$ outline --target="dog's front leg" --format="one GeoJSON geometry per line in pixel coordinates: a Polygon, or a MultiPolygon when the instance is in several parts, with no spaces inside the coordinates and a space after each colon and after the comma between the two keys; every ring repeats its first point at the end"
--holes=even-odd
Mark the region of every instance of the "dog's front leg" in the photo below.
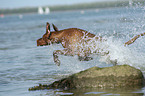
{"type": "Polygon", "coordinates": [[[67,49],[62,49],[64,50],[56,50],[53,52],[53,56],[55,64],[59,66],[60,66],[60,60],[58,59],[58,55],[63,55],[70,56],[74,56],[73,52],[71,50],[67,49]]]}

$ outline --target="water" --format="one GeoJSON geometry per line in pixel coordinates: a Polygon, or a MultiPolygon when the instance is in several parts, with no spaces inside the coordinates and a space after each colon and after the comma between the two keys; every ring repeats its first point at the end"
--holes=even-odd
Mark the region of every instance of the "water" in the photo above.
{"type": "Polygon", "coordinates": [[[124,47],[124,43],[133,37],[139,34],[144,32],[145,28],[145,8],[137,6],[132,8],[122,8],[94,10],[85,10],[83,14],[81,11],[55,12],[51,13],[47,15],[29,14],[21,16],[21,19],[18,15],[8,16],[3,17],[5,18],[0,18],[0,67],[0,96],[51,96],[68,95],[81,96],[85,95],[89,96],[93,95],[91,94],[104,96],[107,95],[122,95],[129,96],[127,95],[143,96],[145,93],[145,88],[137,88],[130,90],[124,89],[82,89],[69,91],[53,90],[32,91],[28,91],[28,88],[38,85],[39,83],[44,84],[49,84],[59,79],[72,74],[86,69],[95,66],[103,67],[112,66],[109,60],[117,60],[118,64],[127,64],[135,67],[141,70],[145,75],[145,37],[141,37],[132,44],[130,46],[124,47]],[[103,36],[107,41],[102,44],[101,48],[110,51],[108,56],[91,55],[94,59],[88,62],[84,61],[78,61],[77,56],[71,57],[63,56],[59,56],[61,63],[60,67],[58,67],[54,64],[52,55],[53,51],[59,49],[63,49],[60,44],[56,44],[48,46],[42,47],[36,47],[36,40],[42,36],[45,32],[46,22],[53,23],[60,29],[63,29],[73,27],[80,28],[86,30],[99,36],[103,36]]]}

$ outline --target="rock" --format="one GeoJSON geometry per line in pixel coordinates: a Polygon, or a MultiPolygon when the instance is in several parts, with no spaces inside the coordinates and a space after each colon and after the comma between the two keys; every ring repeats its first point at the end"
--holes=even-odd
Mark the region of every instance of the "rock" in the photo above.
{"type": "Polygon", "coordinates": [[[136,87],[143,86],[144,84],[144,77],[141,71],[140,70],[135,68],[128,65],[117,65],[117,66],[101,68],[97,67],[93,67],[75,74],[72,75],[68,77],[55,82],[49,85],[41,85],[33,87],[34,88],[29,88],[29,90],[34,90],[51,89],[64,89],[64,90],[76,88],[103,88],[112,87],[110,88],[123,87],[127,88],[130,87],[136,87]]]}

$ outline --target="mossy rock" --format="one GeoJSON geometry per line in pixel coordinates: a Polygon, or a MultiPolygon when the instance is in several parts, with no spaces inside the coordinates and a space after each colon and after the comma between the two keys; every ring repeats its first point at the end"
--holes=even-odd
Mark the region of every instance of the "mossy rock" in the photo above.
{"type": "Polygon", "coordinates": [[[113,88],[120,87],[126,87],[124,88],[142,86],[144,85],[144,77],[141,71],[140,70],[135,68],[128,65],[117,65],[117,66],[101,68],[97,67],[93,67],[75,74],[72,75],[68,77],[55,82],[49,85],[42,85],[36,86],[32,88],[29,88],[29,90],[34,90],[51,89],[65,89],[82,88],[105,88],[109,87],[113,88]]]}

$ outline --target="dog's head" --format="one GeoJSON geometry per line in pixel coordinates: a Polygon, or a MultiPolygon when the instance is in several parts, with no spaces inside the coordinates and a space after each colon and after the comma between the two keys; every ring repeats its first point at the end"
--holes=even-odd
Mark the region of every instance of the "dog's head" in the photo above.
{"type": "MultiPolygon", "coordinates": [[[[41,37],[43,38],[38,39],[37,42],[37,46],[42,46],[49,45],[51,42],[50,38],[49,40],[51,34],[50,29],[50,25],[47,21],[46,28],[46,33],[41,37]]],[[[58,31],[58,28],[53,24],[52,24],[55,31],[58,31]]]]}

